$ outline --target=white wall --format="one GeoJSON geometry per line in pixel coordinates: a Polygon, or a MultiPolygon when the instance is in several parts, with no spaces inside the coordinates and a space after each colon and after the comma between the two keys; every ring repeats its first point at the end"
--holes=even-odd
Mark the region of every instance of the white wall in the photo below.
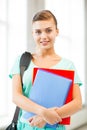
{"type": "MultiPolygon", "coordinates": [[[[85,0],[85,96],[86,102],[87,100],[87,0],[85,0]]],[[[86,103],[87,106],[87,102],[86,103]]]]}

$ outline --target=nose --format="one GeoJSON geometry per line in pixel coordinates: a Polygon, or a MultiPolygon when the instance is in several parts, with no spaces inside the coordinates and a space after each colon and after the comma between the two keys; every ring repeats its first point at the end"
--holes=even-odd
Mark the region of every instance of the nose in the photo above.
{"type": "Polygon", "coordinates": [[[41,38],[45,39],[43,38],[47,38],[47,36],[46,32],[42,32],[41,37],[41,38]]]}

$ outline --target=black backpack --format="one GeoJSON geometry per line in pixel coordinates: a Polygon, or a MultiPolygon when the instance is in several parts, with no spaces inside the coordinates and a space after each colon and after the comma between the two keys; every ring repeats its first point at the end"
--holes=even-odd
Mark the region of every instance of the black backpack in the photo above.
{"type": "MultiPolygon", "coordinates": [[[[24,52],[21,57],[20,60],[20,69],[21,81],[22,83],[23,74],[24,72],[28,67],[32,58],[32,56],[30,52],[24,52]]],[[[11,123],[6,129],[7,130],[17,130],[17,122],[20,108],[17,106],[16,105],[16,109],[11,123]]]]}

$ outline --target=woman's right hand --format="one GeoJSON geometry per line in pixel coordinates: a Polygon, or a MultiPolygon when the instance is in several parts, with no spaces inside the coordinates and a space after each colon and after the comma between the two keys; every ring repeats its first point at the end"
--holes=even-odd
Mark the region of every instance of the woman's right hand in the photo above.
{"type": "Polygon", "coordinates": [[[46,124],[45,120],[43,120],[43,118],[37,115],[34,116],[30,118],[29,118],[28,122],[29,121],[30,126],[35,126],[39,128],[43,128],[46,124]]]}
{"type": "Polygon", "coordinates": [[[42,111],[41,115],[42,117],[47,123],[52,125],[62,121],[62,119],[61,118],[55,110],[56,109],[46,109],[42,111]]]}

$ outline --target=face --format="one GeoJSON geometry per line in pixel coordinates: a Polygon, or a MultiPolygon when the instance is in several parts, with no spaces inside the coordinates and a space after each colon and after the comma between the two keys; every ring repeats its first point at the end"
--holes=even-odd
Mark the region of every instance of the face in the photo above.
{"type": "Polygon", "coordinates": [[[33,35],[34,40],[36,44],[36,46],[37,46],[41,49],[49,49],[54,47],[54,45],[55,39],[58,34],[58,29],[56,29],[56,26],[53,20],[54,19],[50,19],[50,20],[41,21],[37,21],[33,23],[32,27],[33,31],[32,29],[33,35]]]}

